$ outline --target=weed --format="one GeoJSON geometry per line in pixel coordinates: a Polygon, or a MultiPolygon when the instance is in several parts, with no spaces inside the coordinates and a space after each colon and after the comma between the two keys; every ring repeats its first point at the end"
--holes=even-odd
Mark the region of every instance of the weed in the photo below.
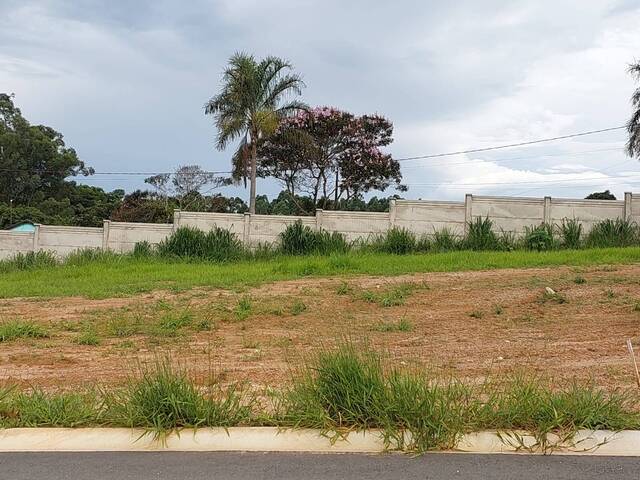
{"type": "Polygon", "coordinates": [[[374,248],[376,251],[398,255],[408,254],[415,251],[417,242],[415,234],[409,230],[405,228],[392,227],[374,241],[374,248]]]}
{"type": "Polygon", "coordinates": [[[584,284],[586,283],[586,279],[582,276],[581,275],[577,275],[573,280],[574,283],[577,284],[584,284]]]}
{"type": "Polygon", "coordinates": [[[503,307],[500,305],[495,305],[493,309],[494,314],[497,315],[501,315],[504,311],[503,307]]]}
{"type": "Polygon", "coordinates": [[[570,219],[564,218],[559,228],[560,240],[563,247],[573,249],[577,249],[581,247],[582,243],[582,235],[583,227],[581,223],[574,218],[570,219]]]}
{"type": "Polygon", "coordinates": [[[100,338],[94,329],[88,326],[82,333],[75,338],[75,343],[80,344],[78,345],[96,346],[101,343],[100,338]]]}
{"type": "Polygon", "coordinates": [[[526,249],[538,251],[547,251],[553,249],[555,244],[553,228],[550,224],[543,224],[533,227],[525,227],[523,242],[526,249]]]}
{"type": "Polygon", "coordinates": [[[157,327],[154,333],[167,336],[174,336],[183,328],[192,324],[193,320],[193,315],[188,311],[187,310],[177,313],[172,311],[165,313],[160,319],[157,325],[157,327]]]}
{"type": "Polygon", "coordinates": [[[611,299],[615,298],[616,295],[614,291],[610,289],[608,289],[605,291],[605,295],[607,299],[611,299]]]}
{"type": "Polygon", "coordinates": [[[30,321],[12,320],[0,324],[0,342],[4,342],[22,338],[45,338],[49,336],[48,332],[44,328],[37,324],[30,321]]]}
{"type": "Polygon", "coordinates": [[[384,322],[380,324],[375,329],[380,332],[408,332],[413,329],[413,325],[406,317],[402,317],[396,322],[384,322]]]}
{"type": "Polygon", "coordinates": [[[337,287],[336,292],[339,295],[346,295],[350,293],[351,292],[351,288],[347,282],[341,282],[339,286],[337,287]]]}
{"type": "Polygon", "coordinates": [[[59,261],[53,253],[48,251],[38,251],[36,252],[18,253],[8,259],[0,260],[0,273],[7,273],[15,271],[31,270],[36,269],[49,267],[58,265],[59,261]]]}
{"type": "Polygon", "coordinates": [[[196,323],[195,327],[198,332],[208,331],[211,330],[213,325],[211,321],[207,318],[203,318],[196,323]]]}
{"type": "Polygon", "coordinates": [[[634,304],[633,309],[633,311],[638,312],[640,312],[640,301],[636,301],[634,304]]]}
{"type": "Polygon", "coordinates": [[[303,222],[299,220],[287,226],[284,231],[280,233],[279,237],[280,241],[280,250],[285,254],[292,255],[321,254],[325,255],[338,252],[343,253],[349,251],[350,247],[344,234],[338,232],[316,231],[309,226],[302,223],[303,222]]]}
{"type": "Polygon", "coordinates": [[[431,244],[433,251],[438,252],[447,252],[455,250],[459,248],[459,243],[456,236],[451,229],[445,227],[440,230],[436,230],[434,231],[432,244],[431,244]]]}
{"type": "Polygon", "coordinates": [[[147,241],[143,241],[139,242],[136,242],[133,249],[132,256],[136,258],[147,258],[153,256],[154,252],[152,245],[147,241]]]}
{"type": "Polygon", "coordinates": [[[627,219],[617,218],[616,220],[608,219],[595,224],[587,235],[586,244],[590,247],[624,247],[637,244],[639,235],[637,224],[627,219]]]}
{"type": "Polygon", "coordinates": [[[559,304],[563,304],[568,302],[565,296],[561,294],[550,289],[546,289],[542,293],[541,297],[539,299],[539,303],[543,304],[549,302],[559,304]]]}
{"type": "Polygon", "coordinates": [[[106,329],[109,335],[122,338],[131,336],[141,332],[141,326],[142,322],[140,316],[135,316],[133,320],[123,314],[119,314],[108,319],[106,325],[106,329]]]}
{"type": "Polygon", "coordinates": [[[496,250],[498,247],[498,239],[493,230],[493,222],[487,217],[483,218],[479,217],[467,224],[467,233],[463,242],[465,248],[473,250],[496,250]]]}
{"type": "Polygon", "coordinates": [[[473,310],[469,315],[471,318],[482,319],[484,315],[482,311],[478,310],[473,310]]]}
{"type": "Polygon", "coordinates": [[[244,295],[238,302],[234,311],[236,318],[241,321],[247,319],[251,315],[252,309],[252,303],[250,297],[244,295]]]}
{"type": "Polygon", "coordinates": [[[291,307],[290,311],[292,315],[296,316],[302,313],[307,310],[307,305],[303,302],[300,300],[296,300],[291,307]]]}

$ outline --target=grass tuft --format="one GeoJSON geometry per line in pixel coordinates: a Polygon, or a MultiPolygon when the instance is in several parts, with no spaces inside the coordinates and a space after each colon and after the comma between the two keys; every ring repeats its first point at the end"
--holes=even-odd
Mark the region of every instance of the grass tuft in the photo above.
{"type": "Polygon", "coordinates": [[[12,320],[0,324],[0,342],[5,342],[15,340],[21,338],[47,338],[49,335],[47,331],[41,326],[31,321],[12,320]]]}

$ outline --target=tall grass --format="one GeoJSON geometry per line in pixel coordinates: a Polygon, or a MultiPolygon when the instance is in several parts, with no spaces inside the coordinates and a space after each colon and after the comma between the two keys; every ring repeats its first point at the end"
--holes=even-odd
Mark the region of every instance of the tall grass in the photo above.
{"type": "Polygon", "coordinates": [[[216,227],[206,233],[199,229],[191,227],[180,227],[175,232],[160,243],[157,248],[157,253],[162,257],[206,260],[216,262],[223,262],[237,260],[243,257],[244,248],[237,236],[228,230],[216,227]]]}
{"type": "Polygon", "coordinates": [[[432,251],[440,253],[449,252],[459,249],[460,243],[454,232],[450,229],[446,227],[434,231],[431,246],[432,251]]]}
{"type": "Polygon", "coordinates": [[[549,224],[544,223],[537,226],[525,227],[524,237],[522,241],[525,248],[529,250],[542,251],[547,251],[553,249],[555,246],[555,239],[553,226],[549,224]]]}
{"type": "Polygon", "coordinates": [[[416,251],[417,247],[417,243],[416,234],[405,228],[393,227],[377,237],[373,241],[373,250],[375,251],[399,255],[407,254],[416,251]]]}
{"type": "Polygon", "coordinates": [[[493,230],[493,222],[487,217],[483,218],[478,216],[474,221],[468,223],[466,236],[463,242],[464,247],[473,250],[497,250],[499,242],[497,237],[493,230]]]}
{"type": "Polygon", "coordinates": [[[299,255],[320,254],[325,255],[333,253],[343,253],[349,250],[350,246],[343,234],[336,232],[316,231],[299,220],[289,225],[279,234],[280,249],[283,254],[290,255],[299,255]]]}
{"type": "Polygon", "coordinates": [[[588,247],[625,247],[638,244],[640,235],[638,225],[631,221],[626,219],[619,218],[614,220],[608,219],[595,224],[587,236],[586,243],[588,247]]]}
{"type": "Polygon", "coordinates": [[[0,323],[0,342],[5,342],[15,340],[21,338],[43,338],[48,337],[48,332],[41,326],[31,321],[15,320],[11,320],[0,323]]]}
{"type": "Polygon", "coordinates": [[[5,273],[14,271],[29,270],[54,266],[58,265],[59,261],[53,253],[48,251],[38,251],[36,252],[18,253],[7,259],[0,261],[0,273],[5,273]]]}
{"type": "Polygon", "coordinates": [[[564,218],[558,228],[561,241],[561,245],[565,248],[576,249],[582,247],[582,240],[583,226],[576,218],[569,219],[564,218]]]}
{"type": "Polygon", "coordinates": [[[565,389],[554,389],[535,376],[517,375],[495,384],[489,383],[477,386],[463,384],[455,379],[443,380],[396,368],[385,368],[379,355],[368,349],[359,349],[349,343],[334,350],[323,350],[307,364],[301,377],[294,379],[293,386],[285,392],[277,414],[281,424],[296,427],[318,428],[327,431],[340,431],[356,429],[381,428],[390,447],[421,451],[439,448],[452,448],[463,433],[486,429],[509,430],[525,430],[534,434],[543,448],[548,448],[547,433],[563,433],[562,438],[568,438],[579,429],[610,429],[639,428],[640,414],[637,408],[638,395],[628,392],[605,393],[591,385],[574,384],[565,389]]]}
{"type": "Polygon", "coordinates": [[[186,427],[196,428],[202,426],[219,426],[228,427],[247,422],[251,416],[251,401],[233,387],[226,390],[219,389],[205,394],[201,392],[189,378],[185,371],[175,368],[169,358],[156,361],[150,368],[141,368],[139,376],[132,378],[123,389],[104,393],[105,416],[111,424],[146,428],[159,435],[165,432],[186,427]]]}

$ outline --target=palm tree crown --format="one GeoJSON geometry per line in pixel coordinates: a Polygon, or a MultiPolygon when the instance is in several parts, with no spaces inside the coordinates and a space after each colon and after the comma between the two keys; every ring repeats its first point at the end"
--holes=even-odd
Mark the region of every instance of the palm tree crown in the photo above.
{"type": "Polygon", "coordinates": [[[239,139],[240,143],[238,150],[234,156],[233,167],[234,178],[247,177],[247,160],[249,160],[251,185],[250,202],[250,213],[255,213],[255,196],[257,144],[259,139],[269,136],[276,130],[280,119],[307,107],[302,103],[295,100],[285,101],[288,96],[301,94],[304,83],[299,75],[289,72],[292,68],[291,64],[279,58],[270,56],[257,63],[252,55],[237,53],[230,58],[228,66],[223,75],[223,84],[220,93],[209,100],[205,105],[205,114],[214,115],[217,132],[217,149],[224,150],[229,143],[239,139]]]}
{"type": "MultiPolygon", "coordinates": [[[[635,156],[640,158],[640,85],[635,91],[633,95],[631,101],[633,109],[632,117],[627,124],[627,128],[629,135],[629,139],[627,145],[627,152],[631,157],[635,156]]],[[[629,71],[640,83],[640,62],[629,66],[629,71]]]]}

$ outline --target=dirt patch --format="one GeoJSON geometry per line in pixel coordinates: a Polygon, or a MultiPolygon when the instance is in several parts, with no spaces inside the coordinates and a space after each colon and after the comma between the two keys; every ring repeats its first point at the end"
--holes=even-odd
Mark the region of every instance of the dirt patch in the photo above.
{"type": "Polygon", "coordinates": [[[169,354],[201,380],[244,381],[256,386],[280,386],[305,356],[343,340],[364,341],[388,354],[389,362],[478,382],[490,374],[527,369],[565,381],[589,379],[606,388],[631,387],[635,381],[625,343],[629,337],[640,347],[640,270],[640,265],[603,268],[567,268],[424,274],[395,277],[356,277],[340,279],[310,279],[275,283],[241,292],[199,289],[179,294],[157,292],[137,297],[98,300],[71,298],[43,300],[13,299],[0,301],[0,319],[28,319],[48,326],[50,338],[17,340],[0,344],[0,378],[7,381],[61,388],[122,382],[139,362],[148,362],[160,355],[169,354]],[[136,319],[137,329],[128,333],[104,327],[113,318],[136,319]],[[99,338],[99,345],[78,345],[79,332],[94,328],[99,338]],[[545,298],[545,286],[556,290],[559,298],[545,298]],[[175,330],[155,330],[144,327],[156,323],[175,330]],[[189,313],[184,328],[178,321],[189,313]]]}

